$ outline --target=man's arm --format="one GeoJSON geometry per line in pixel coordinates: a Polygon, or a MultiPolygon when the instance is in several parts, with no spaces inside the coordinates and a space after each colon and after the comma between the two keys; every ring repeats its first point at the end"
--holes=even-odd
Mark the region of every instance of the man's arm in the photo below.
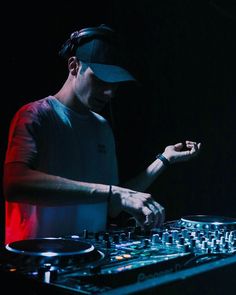
{"type": "Polygon", "coordinates": [[[109,193],[109,186],[104,184],[88,183],[86,182],[76,181],[61,177],[52,175],[36,170],[31,169],[25,164],[21,162],[7,163],[4,168],[4,194],[7,201],[12,202],[18,202],[34,204],[46,206],[60,206],[71,205],[81,203],[95,203],[107,200],[109,193]]]}
{"type": "MultiPolygon", "coordinates": [[[[142,192],[146,191],[147,188],[153,183],[166,167],[165,163],[158,158],[148,166],[146,170],[145,170],[137,176],[126,183],[122,186],[142,192]]],[[[172,145],[167,146],[162,154],[169,164],[174,164],[172,163],[178,162],[187,161],[196,156],[199,152],[201,147],[201,143],[198,143],[190,141],[186,141],[185,144],[179,143],[172,145]],[[183,147],[186,146],[186,149],[183,147]]]]}
{"type": "Polygon", "coordinates": [[[35,170],[31,169],[25,164],[21,162],[14,162],[5,165],[4,174],[4,191],[5,199],[9,202],[15,202],[26,203],[35,205],[50,206],[62,206],[83,203],[95,203],[109,200],[109,214],[114,217],[118,215],[121,211],[127,212],[133,216],[141,226],[148,226],[158,225],[162,223],[164,219],[164,208],[159,205],[156,201],[152,199],[150,194],[140,192],[117,186],[94,183],[90,183],[72,180],[48,174],[35,170]]]}

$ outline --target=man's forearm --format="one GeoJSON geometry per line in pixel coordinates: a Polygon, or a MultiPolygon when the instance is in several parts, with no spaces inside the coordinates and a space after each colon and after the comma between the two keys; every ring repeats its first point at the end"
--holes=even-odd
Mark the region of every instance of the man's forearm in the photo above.
{"type": "Polygon", "coordinates": [[[121,185],[128,188],[134,190],[142,192],[146,191],[147,188],[152,184],[165,168],[164,164],[163,163],[160,159],[157,159],[149,165],[144,171],[135,177],[123,184],[121,185]]]}
{"type": "Polygon", "coordinates": [[[109,186],[104,184],[90,183],[72,180],[65,178],[48,174],[38,171],[30,169],[21,164],[9,164],[5,166],[4,177],[4,186],[5,196],[8,201],[15,202],[29,203],[47,206],[62,205],[71,205],[81,203],[93,203],[107,200],[109,193],[109,186]]]}

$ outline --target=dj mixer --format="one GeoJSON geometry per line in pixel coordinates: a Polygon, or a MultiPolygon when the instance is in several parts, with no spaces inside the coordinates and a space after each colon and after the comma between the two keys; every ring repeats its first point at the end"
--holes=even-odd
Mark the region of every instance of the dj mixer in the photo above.
{"type": "Polygon", "coordinates": [[[157,228],[147,231],[143,230],[139,227],[132,227],[120,228],[112,225],[107,231],[92,233],[85,230],[81,233],[63,237],[53,237],[15,241],[5,246],[0,255],[0,272],[7,288],[11,290],[12,284],[21,288],[25,294],[154,294],[178,294],[184,292],[183,294],[196,294],[201,290],[207,289],[207,294],[221,294],[221,290],[215,279],[219,278],[223,289],[232,288],[236,289],[235,285],[236,275],[236,219],[222,216],[196,215],[191,215],[172,221],[166,222],[162,228],[157,228]],[[204,277],[208,281],[206,286],[195,285],[204,281],[204,277]],[[229,278],[234,275],[235,279],[229,278]]]}

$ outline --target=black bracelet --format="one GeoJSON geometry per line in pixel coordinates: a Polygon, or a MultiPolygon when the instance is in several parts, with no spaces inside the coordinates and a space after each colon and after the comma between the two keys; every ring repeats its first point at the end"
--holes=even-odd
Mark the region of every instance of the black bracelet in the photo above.
{"type": "Polygon", "coordinates": [[[107,200],[108,203],[107,208],[107,215],[106,228],[109,229],[110,223],[109,209],[110,203],[112,192],[112,185],[109,185],[109,190],[107,200]]]}
{"type": "Polygon", "coordinates": [[[165,167],[168,167],[170,165],[170,161],[165,157],[161,154],[159,154],[155,157],[158,159],[162,161],[165,167]]]}
{"type": "Polygon", "coordinates": [[[107,202],[108,200],[108,205],[109,205],[112,193],[112,185],[109,185],[109,190],[108,197],[107,202]]]}

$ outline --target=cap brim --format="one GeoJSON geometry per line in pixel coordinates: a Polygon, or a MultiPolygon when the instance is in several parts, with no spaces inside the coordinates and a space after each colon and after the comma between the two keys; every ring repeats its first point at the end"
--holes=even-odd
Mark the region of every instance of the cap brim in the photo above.
{"type": "Polygon", "coordinates": [[[92,70],[97,78],[98,78],[103,81],[111,83],[120,82],[132,81],[136,81],[136,80],[128,71],[121,67],[120,66],[103,64],[93,63],[86,63],[92,70]]]}

